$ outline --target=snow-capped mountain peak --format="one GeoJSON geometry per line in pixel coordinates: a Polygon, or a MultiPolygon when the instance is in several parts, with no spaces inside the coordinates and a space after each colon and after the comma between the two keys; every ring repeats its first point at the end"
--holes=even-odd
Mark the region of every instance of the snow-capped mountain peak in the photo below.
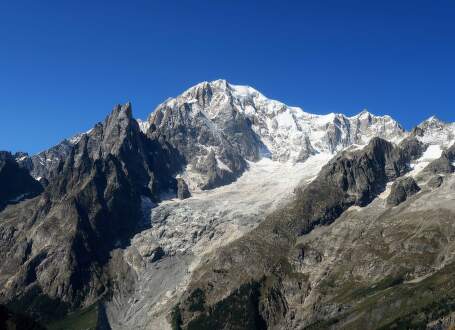
{"type": "Polygon", "coordinates": [[[302,161],[312,152],[334,152],[353,144],[365,144],[372,136],[379,136],[392,140],[403,138],[404,129],[389,116],[376,116],[365,110],[354,116],[348,117],[342,114],[331,113],[326,115],[309,114],[298,107],[291,107],[279,101],[268,98],[251,86],[233,85],[224,80],[216,80],[211,82],[203,82],[192,87],[174,99],[169,99],[158,108],[168,108],[170,112],[183,106],[193,115],[200,114],[206,116],[208,120],[215,122],[221,130],[233,116],[244,116],[251,124],[251,128],[267,148],[272,158],[284,161],[302,161]]]}
{"type": "Polygon", "coordinates": [[[439,145],[446,148],[452,145],[455,141],[455,123],[446,123],[441,120],[435,116],[432,116],[421,123],[420,123],[414,131],[416,135],[417,139],[424,143],[431,145],[439,145]]]}
{"type": "Polygon", "coordinates": [[[217,164],[217,171],[234,173],[243,172],[246,164],[238,159],[254,161],[262,157],[268,157],[278,161],[302,162],[311,156],[320,153],[333,154],[353,144],[364,145],[372,138],[377,136],[397,142],[405,136],[403,128],[389,116],[376,116],[365,110],[351,117],[336,113],[322,115],[305,112],[302,108],[287,105],[282,102],[268,98],[252,87],[231,84],[225,80],[208,81],[202,82],[190,88],[177,97],[166,100],[149,116],[148,124],[140,123],[141,128],[156,136],[166,137],[167,141],[185,155],[192,170],[199,168],[199,172],[207,172],[206,165],[212,162],[208,157],[213,151],[217,164]]]}
{"type": "Polygon", "coordinates": [[[430,128],[428,127],[436,128],[440,128],[447,124],[441,120],[437,117],[433,115],[434,116],[432,116],[428,118],[418,125],[418,127],[425,128],[430,128]]]}

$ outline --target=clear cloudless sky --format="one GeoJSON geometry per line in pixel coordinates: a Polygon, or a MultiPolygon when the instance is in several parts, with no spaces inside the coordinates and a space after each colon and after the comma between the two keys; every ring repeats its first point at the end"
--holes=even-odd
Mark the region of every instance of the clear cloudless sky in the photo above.
{"type": "Polygon", "coordinates": [[[159,103],[202,81],[223,78],[233,83],[251,85],[267,96],[315,113],[341,112],[351,116],[365,108],[376,114],[389,114],[409,129],[433,114],[446,121],[455,121],[455,0],[315,0],[311,1],[265,0],[139,0],[123,1],[0,0],[0,149],[34,153],[54,145],[64,138],[88,129],[107,115],[116,103],[132,102],[134,115],[144,119],[159,103]]]}

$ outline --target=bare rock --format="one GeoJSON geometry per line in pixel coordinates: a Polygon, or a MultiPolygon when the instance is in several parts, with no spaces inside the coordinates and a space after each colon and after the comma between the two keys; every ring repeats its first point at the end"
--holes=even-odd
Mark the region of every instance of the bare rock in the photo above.
{"type": "Polygon", "coordinates": [[[424,173],[439,174],[450,174],[455,171],[455,167],[453,164],[455,161],[455,144],[449,148],[445,151],[442,152],[441,156],[433,161],[425,167],[423,171],[424,173]]]}
{"type": "Polygon", "coordinates": [[[443,182],[443,177],[439,175],[437,175],[428,180],[427,185],[429,187],[433,189],[440,187],[443,182]]]}
{"type": "Polygon", "coordinates": [[[19,166],[12,155],[9,152],[3,151],[0,154],[0,211],[9,204],[15,204],[26,198],[34,197],[40,194],[43,190],[43,189],[40,183],[31,177],[27,170],[20,167],[19,166]]]}
{"type": "Polygon", "coordinates": [[[417,193],[420,189],[420,188],[412,177],[405,177],[407,178],[399,179],[394,182],[391,188],[391,191],[387,199],[387,204],[390,206],[396,206],[405,201],[409,197],[417,193]]]}
{"type": "Polygon", "coordinates": [[[188,186],[183,178],[178,178],[177,181],[177,197],[180,199],[185,199],[191,197],[191,194],[189,190],[188,186]]]}

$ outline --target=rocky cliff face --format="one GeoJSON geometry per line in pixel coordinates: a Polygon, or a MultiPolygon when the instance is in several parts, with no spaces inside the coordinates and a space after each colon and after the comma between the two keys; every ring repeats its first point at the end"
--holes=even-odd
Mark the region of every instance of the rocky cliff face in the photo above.
{"type": "Polygon", "coordinates": [[[107,291],[108,279],[103,273],[103,268],[106,264],[111,250],[127,244],[130,238],[143,224],[143,200],[159,202],[161,193],[176,190],[176,181],[172,176],[173,151],[165,146],[146,139],[139,129],[137,122],[132,118],[131,106],[116,106],[103,123],[97,124],[91,132],[82,136],[72,149],[69,155],[50,176],[49,184],[41,195],[26,202],[9,207],[0,214],[0,256],[3,261],[0,267],[0,300],[15,310],[20,310],[42,319],[63,315],[69,310],[91,304],[107,291]]]}
{"type": "Polygon", "coordinates": [[[17,153],[15,156],[17,163],[22,167],[29,171],[32,176],[38,180],[42,178],[48,179],[53,171],[57,169],[60,163],[65,161],[65,160],[70,154],[75,144],[79,141],[83,134],[79,134],[69,139],[66,139],[54,146],[46,150],[35,155],[30,156],[26,153],[17,153]]]}
{"type": "Polygon", "coordinates": [[[455,123],[446,123],[440,120],[436,117],[432,116],[417,126],[413,133],[421,142],[429,144],[435,144],[440,145],[446,148],[450,147],[455,141],[455,123]]]}
{"type": "Polygon", "coordinates": [[[412,177],[407,177],[402,179],[395,181],[392,185],[390,193],[387,199],[388,205],[394,206],[398,205],[403,202],[410,197],[420,191],[420,188],[412,177]]]}
{"type": "Polygon", "coordinates": [[[437,174],[452,174],[455,170],[455,144],[446,150],[442,152],[440,157],[434,160],[425,167],[423,171],[424,173],[437,174]]]}
{"type": "Polygon", "coordinates": [[[15,204],[25,199],[34,197],[41,193],[43,189],[39,182],[32,178],[28,172],[28,171],[20,167],[19,166],[12,155],[8,152],[0,151],[0,211],[4,209],[9,204],[15,204]]]}

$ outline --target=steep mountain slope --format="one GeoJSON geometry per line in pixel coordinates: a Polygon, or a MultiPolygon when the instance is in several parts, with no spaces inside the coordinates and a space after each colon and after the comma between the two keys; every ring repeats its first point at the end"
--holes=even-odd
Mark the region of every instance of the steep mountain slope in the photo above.
{"type": "MultiPolygon", "coordinates": [[[[409,281],[419,283],[421,276],[438,276],[438,270],[451,263],[450,258],[434,258],[435,255],[451,255],[450,247],[433,235],[441,235],[445,224],[455,221],[452,204],[453,177],[447,178],[447,183],[437,190],[427,188],[396,209],[386,204],[387,181],[392,180],[411,170],[410,163],[420,157],[423,151],[408,147],[415,142],[404,141],[399,148],[379,139],[373,139],[364,150],[344,153],[328,163],[315,180],[301,190],[290,204],[274,212],[255,229],[200,263],[200,267],[194,272],[187,291],[170,319],[180,328],[191,329],[229,328],[254,328],[291,329],[308,327],[323,328],[374,328],[399,321],[416,313],[424,313],[425,317],[422,322],[428,322],[451,310],[437,293],[425,300],[427,289],[415,293],[412,288],[420,285],[403,285],[406,296],[391,292],[385,296],[387,288],[409,281]],[[432,315],[426,315],[423,308],[431,308],[432,304],[441,304],[432,315]],[[428,236],[422,227],[424,225],[437,231],[428,236]],[[396,308],[395,302],[403,307],[398,314],[389,308],[396,308]],[[413,299],[418,299],[420,303],[413,305],[413,299]],[[380,302],[388,296],[386,305],[380,302]],[[432,214],[437,215],[434,220],[430,220],[432,214]]],[[[452,235],[448,227],[445,235],[452,235]]]]}
{"type": "MultiPolygon", "coordinates": [[[[303,162],[311,155],[322,153],[335,153],[351,145],[365,145],[373,137],[378,136],[397,143],[407,135],[402,127],[389,116],[375,116],[365,110],[353,117],[347,117],[343,114],[313,115],[295,107],[290,107],[278,101],[269,99],[253,88],[246,86],[231,85],[223,79],[210,82],[204,82],[192,87],[177,97],[169,99],[157,107],[147,121],[137,120],[140,130],[151,139],[161,143],[165,142],[173,146],[182,157],[185,167],[181,173],[192,190],[209,189],[232,182],[248,168],[247,161],[256,161],[262,157],[267,157],[280,161],[303,162]]],[[[49,149],[32,156],[22,153],[16,154],[16,161],[30,172],[34,178],[47,180],[51,174],[69,155],[77,142],[89,132],[78,134],[49,149]]]]}
{"type": "Polygon", "coordinates": [[[436,145],[439,145],[445,148],[450,147],[455,141],[455,123],[445,123],[440,120],[434,116],[432,116],[417,126],[414,132],[417,138],[424,143],[436,145]]]}
{"type": "Polygon", "coordinates": [[[41,319],[56,317],[64,314],[69,310],[94,303],[107,290],[108,280],[103,272],[111,250],[115,247],[127,245],[130,237],[142,226],[143,213],[141,206],[144,201],[160,201],[160,194],[176,188],[176,181],[171,175],[172,150],[147,140],[131,115],[130,104],[116,107],[103,123],[97,124],[91,132],[81,137],[67,158],[50,177],[49,184],[40,196],[7,208],[0,215],[0,254],[2,261],[0,268],[0,301],[7,304],[11,309],[30,314],[41,319]],[[163,163],[160,159],[167,159],[169,163],[163,163]]]}
{"type": "Polygon", "coordinates": [[[187,285],[193,270],[200,262],[204,255],[209,255],[215,250],[244,235],[263,221],[266,215],[291,199],[294,194],[293,190],[300,181],[312,180],[322,166],[331,156],[322,154],[310,157],[305,163],[292,164],[275,162],[269,159],[263,159],[255,163],[251,162],[248,170],[236,182],[213,190],[197,192],[190,198],[182,201],[174,199],[163,202],[153,209],[150,219],[151,228],[143,231],[133,238],[131,246],[120,252],[118,257],[130,266],[131,281],[127,283],[122,280],[111,302],[106,305],[110,324],[113,329],[133,328],[138,329],[167,329],[166,315],[187,285]],[[163,251],[157,259],[156,251],[163,251]]]}
{"type": "MultiPolygon", "coordinates": [[[[26,313],[42,321],[69,324],[82,317],[113,329],[222,328],[261,328],[346,327],[367,324],[373,329],[381,315],[384,325],[401,322],[421,308],[441,303],[435,296],[411,307],[412,287],[428,297],[427,287],[407,285],[423,276],[435,276],[435,284],[444,281],[450,272],[451,245],[423,237],[420,231],[426,226],[438,228],[429,235],[451,239],[451,228],[443,234],[444,227],[454,219],[451,207],[455,153],[455,126],[430,118],[408,134],[389,116],[375,116],[365,111],[351,118],[341,114],[315,115],[267,98],[251,87],[232,85],[222,79],[196,85],[180,95],[159,105],[146,121],[132,119],[131,104],[115,107],[108,117],[92,129],[35,156],[16,154],[11,161],[40,190],[0,212],[0,302],[14,312],[26,313]],[[392,298],[405,306],[396,319],[389,318],[390,309],[379,304],[390,285],[402,285],[409,296],[392,298]],[[43,189],[24,169],[42,182],[43,189]],[[66,320],[55,320],[73,311],[66,320]],[[369,295],[381,292],[376,301],[369,295]]],[[[435,315],[423,314],[427,323],[452,311],[450,301],[435,315]]],[[[449,283],[444,287],[449,294],[452,287],[449,283]]]]}

